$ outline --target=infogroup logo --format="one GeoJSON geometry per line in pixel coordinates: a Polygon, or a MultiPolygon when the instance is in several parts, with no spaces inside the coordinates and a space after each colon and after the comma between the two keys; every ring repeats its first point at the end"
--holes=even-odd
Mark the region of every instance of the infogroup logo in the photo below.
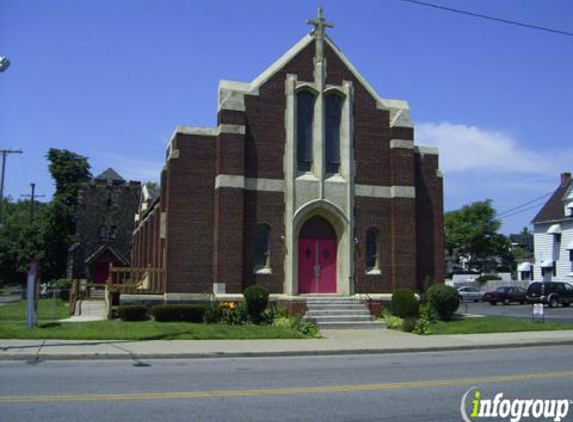
{"type": "Polygon", "coordinates": [[[461,400],[460,412],[462,417],[465,422],[474,422],[481,419],[488,418],[495,418],[508,419],[512,422],[519,422],[524,418],[529,418],[549,420],[556,422],[562,421],[567,415],[572,401],[568,399],[507,399],[502,392],[496,393],[492,399],[486,399],[482,397],[481,389],[473,386],[464,393],[461,400]],[[467,410],[468,406],[472,410],[468,416],[467,410]],[[467,399],[471,400],[471,406],[468,405],[467,399]]]}

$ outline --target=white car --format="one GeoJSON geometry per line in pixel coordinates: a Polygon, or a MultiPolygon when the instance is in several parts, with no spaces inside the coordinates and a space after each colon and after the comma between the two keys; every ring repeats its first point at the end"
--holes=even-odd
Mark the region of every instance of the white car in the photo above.
{"type": "Polygon", "coordinates": [[[473,287],[466,286],[464,287],[460,287],[458,290],[459,298],[460,296],[460,301],[471,301],[478,302],[482,300],[483,298],[483,293],[482,293],[477,289],[473,287]]]}

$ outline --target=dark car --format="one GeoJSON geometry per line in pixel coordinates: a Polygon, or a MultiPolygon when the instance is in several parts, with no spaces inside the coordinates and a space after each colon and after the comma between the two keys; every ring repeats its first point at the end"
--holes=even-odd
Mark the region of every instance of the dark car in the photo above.
{"type": "Polygon", "coordinates": [[[565,307],[569,306],[573,301],[573,287],[571,284],[562,282],[534,282],[529,287],[527,291],[527,298],[530,303],[540,303],[547,304],[551,307],[557,307],[560,303],[565,307]]]}
{"type": "Polygon", "coordinates": [[[527,292],[524,288],[518,287],[507,286],[498,287],[494,292],[487,292],[483,297],[483,301],[488,302],[492,305],[496,305],[498,302],[506,305],[515,302],[522,304],[527,303],[527,292]]]}

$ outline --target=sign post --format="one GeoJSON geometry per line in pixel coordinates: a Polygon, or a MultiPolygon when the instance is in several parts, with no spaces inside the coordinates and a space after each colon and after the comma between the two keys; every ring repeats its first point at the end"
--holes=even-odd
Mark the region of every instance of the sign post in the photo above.
{"type": "Polygon", "coordinates": [[[533,320],[535,321],[539,321],[544,322],[544,308],[543,303],[535,303],[532,308],[532,312],[533,320]]]}
{"type": "Polygon", "coordinates": [[[37,261],[33,260],[29,266],[27,277],[27,285],[26,320],[26,325],[27,329],[31,329],[37,325],[37,304],[38,298],[36,285],[37,283],[37,261]]]}

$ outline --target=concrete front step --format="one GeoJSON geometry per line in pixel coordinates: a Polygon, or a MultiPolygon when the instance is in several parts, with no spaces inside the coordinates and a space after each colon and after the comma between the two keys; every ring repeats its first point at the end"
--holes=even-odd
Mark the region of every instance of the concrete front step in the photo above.
{"type": "Polygon", "coordinates": [[[383,321],[373,320],[374,321],[354,322],[329,322],[317,324],[321,330],[336,329],[386,329],[386,325],[383,321]]]}
{"type": "Polygon", "coordinates": [[[372,321],[372,316],[368,314],[366,315],[352,315],[342,314],[340,315],[331,315],[315,317],[316,316],[305,316],[305,319],[312,321],[319,325],[326,322],[345,322],[368,321],[372,321]]]}
{"type": "Polygon", "coordinates": [[[75,313],[76,316],[104,317],[107,316],[107,311],[105,301],[99,300],[81,300],[76,304],[75,313]]]}
{"type": "Polygon", "coordinates": [[[370,316],[370,312],[362,307],[363,308],[351,309],[340,309],[336,308],[328,309],[314,309],[306,311],[306,316],[311,317],[317,316],[336,315],[366,315],[370,316]]]}
{"type": "Polygon", "coordinates": [[[324,309],[346,309],[350,310],[361,309],[365,309],[364,305],[359,303],[357,304],[311,304],[307,303],[307,309],[313,310],[315,309],[319,310],[324,309]]]}

